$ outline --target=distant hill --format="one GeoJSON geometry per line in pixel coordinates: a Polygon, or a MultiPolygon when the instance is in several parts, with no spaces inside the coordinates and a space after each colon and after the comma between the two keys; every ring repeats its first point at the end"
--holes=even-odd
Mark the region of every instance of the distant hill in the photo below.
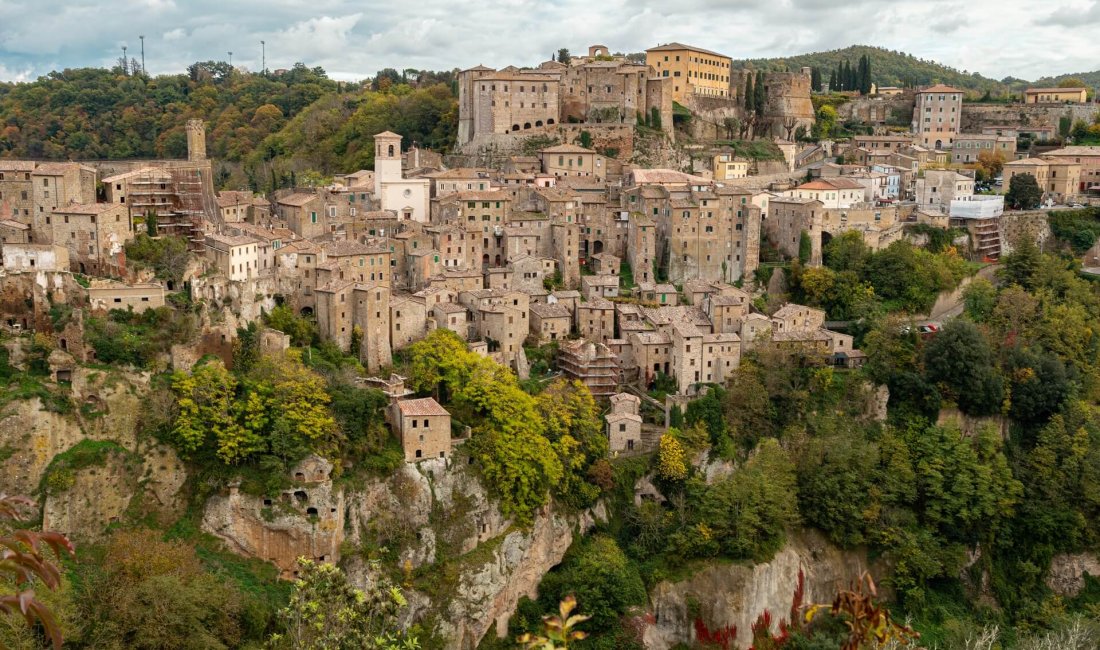
{"type": "Polygon", "coordinates": [[[751,67],[758,70],[771,71],[797,70],[803,66],[817,67],[821,72],[822,78],[827,81],[831,72],[845,60],[856,66],[861,56],[865,54],[870,58],[873,82],[880,86],[912,87],[943,83],[979,94],[989,91],[993,95],[1004,94],[1014,89],[1002,82],[973,73],[958,70],[933,61],[921,59],[907,53],[876,47],[855,45],[842,49],[777,58],[734,60],[734,68],[751,67]]]}
{"type": "Polygon", "coordinates": [[[1095,71],[1087,72],[1064,74],[1053,77],[1045,77],[1038,80],[1031,85],[1038,87],[1051,87],[1058,86],[1059,82],[1071,78],[1079,79],[1085,83],[1086,87],[1090,88],[1094,90],[1100,88],[1100,69],[1095,71]]]}

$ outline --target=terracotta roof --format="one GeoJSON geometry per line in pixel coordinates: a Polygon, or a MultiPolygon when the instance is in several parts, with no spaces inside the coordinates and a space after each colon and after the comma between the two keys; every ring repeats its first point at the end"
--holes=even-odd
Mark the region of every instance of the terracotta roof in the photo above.
{"type": "Polygon", "coordinates": [[[580,146],[569,144],[562,144],[538,150],[541,153],[574,153],[595,154],[595,150],[588,149],[580,146]]]}
{"type": "Polygon", "coordinates": [[[35,161],[8,160],[0,159],[0,170],[7,171],[24,171],[28,172],[34,170],[36,165],[35,161]]]}
{"type": "Polygon", "coordinates": [[[670,169],[634,169],[632,172],[636,184],[659,183],[712,184],[713,181],[704,177],[696,176],[670,169]]]}
{"type": "Polygon", "coordinates": [[[921,93],[962,93],[962,90],[942,84],[938,84],[922,89],[917,92],[921,93]]]}
{"type": "Polygon", "coordinates": [[[166,170],[149,167],[144,167],[102,178],[102,183],[106,184],[110,184],[138,176],[155,173],[159,171],[165,177],[171,176],[166,170]]]}
{"type": "Polygon", "coordinates": [[[1072,92],[1074,93],[1087,92],[1087,89],[1083,87],[1072,87],[1068,88],[1030,88],[1026,90],[1026,93],[1051,93],[1072,92]]]}
{"type": "Polygon", "coordinates": [[[96,215],[114,210],[120,208],[124,210],[125,208],[122,204],[112,203],[93,203],[89,204],[70,204],[53,208],[53,213],[70,214],[81,214],[96,215]]]}
{"type": "Polygon", "coordinates": [[[319,197],[315,194],[297,193],[293,193],[277,200],[276,203],[300,207],[319,197]]]}
{"type": "Polygon", "coordinates": [[[542,318],[569,318],[570,314],[569,310],[560,304],[555,304],[535,303],[530,305],[530,312],[542,318]]]}
{"type": "Polygon", "coordinates": [[[375,138],[381,137],[385,137],[402,138],[399,134],[386,130],[388,131],[381,132],[374,135],[375,138]]]}
{"type": "Polygon", "coordinates": [[[674,51],[687,50],[724,58],[731,58],[726,55],[716,52],[693,46],[686,45],[678,42],[673,42],[667,44],[647,49],[646,52],[669,51],[674,51]]]}
{"type": "Polygon", "coordinates": [[[47,163],[39,165],[34,169],[33,174],[43,176],[61,176],[83,166],[72,162],[66,162],[64,163],[47,163]]]}
{"type": "Polygon", "coordinates": [[[245,235],[241,235],[235,236],[231,235],[211,234],[206,234],[205,238],[207,242],[219,243],[228,246],[239,246],[253,244],[257,243],[253,237],[245,235]]]}
{"type": "Polygon", "coordinates": [[[864,189],[860,183],[841,177],[835,177],[833,178],[826,178],[818,179],[798,186],[794,189],[805,190],[831,190],[854,189],[864,189]]]}

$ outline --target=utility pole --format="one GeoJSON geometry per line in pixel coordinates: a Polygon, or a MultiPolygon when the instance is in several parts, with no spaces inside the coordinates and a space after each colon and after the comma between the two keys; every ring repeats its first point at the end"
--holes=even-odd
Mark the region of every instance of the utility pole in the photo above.
{"type": "Polygon", "coordinates": [[[141,42],[141,52],[142,72],[143,76],[147,76],[145,65],[144,46],[144,41],[145,35],[138,35],[141,42]]]}
{"type": "Polygon", "coordinates": [[[122,49],[123,55],[122,59],[123,67],[123,73],[129,76],[129,66],[127,56],[127,46],[123,44],[122,49]]]}
{"type": "Polygon", "coordinates": [[[266,66],[266,54],[265,41],[261,39],[262,59],[262,71],[265,77],[267,73],[266,66]]]}

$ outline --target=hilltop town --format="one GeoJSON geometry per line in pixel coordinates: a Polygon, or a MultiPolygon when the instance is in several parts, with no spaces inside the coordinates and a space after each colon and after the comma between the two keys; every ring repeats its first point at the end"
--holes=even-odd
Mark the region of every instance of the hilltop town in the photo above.
{"type": "MultiPolygon", "coordinates": [[[[434,151],[400,132],[374,129],[354,144],[370,152],[373,168],[304,174],[264,189],[229,186],[202,118],[185,122],[186,155],[175,159],[43,160],[0,157],[0,317],[7,375],[39,378],[4,399],[71,403],[52,414],[80,420],[71,431],[100,431],[108,400],[157,393],[170,402],[125,403],[147,420],[160,465],[143,476],[174,517],[197,513],[197,525],[237,553],[271,563],[284,579],[306,570],[298,558],[349,564],[360,583],[383,557],[391,574],[422,595],[409,614],[453,647],[474,647],[493,629],[502,637],[518,604],[587,529],[611,530],[623,485],[635,514],[655,504],[672,513],[693,475],[703,495],[741,471],[795,476],[788,461],[766,466],[770,454],[807,453],[803,438],[770,447],[753,428],[788,436],[796,421],[853,422],[876,433],[911,415],[916,427],[956,427],[977,441],[990,421],[1007,433],[1009,417],[1039,427],[1071,398],[1029,420],[996,380],[986,392],[961,388],[916,360],[960,313],[1014,343],[1029,317],[993,312],[998,291],[1038,291],[1039,271],[992,283],[1005,259],[1041,259],[1058,245],[1085,276],[1100,274],[1100,252],[1090,225],[1081,240],[1064,235],[1100,205],[1100,104],[1086,87],[1029,88],[1012,102],[984,103],[970,91],[938,83],[903,88],[874,85],[871,60],[833,71],[740,69],[727,54],[669,42],[635,55],[614,54],[603,44],[532,66],[468,67],[453,75],[457,122],[453,147],[434,151]],[[477,553],[492,553],[493,576],[447,584],[466,599],[454,606],[431,576],[449,553],[470,564],[477,553]],[[281,401],[296,405],[294,448],[242,437],[205,452],[209,437],[233,422],[280,436],[281,401]],[[337,392],[358,391],[347,420],[322,414],[337,392]],[[746,396],[787,397],[756,412],[746,396]],[[302,395],[325,382],[331,382],[324,399],[302,395]],[[509,436],[545,445],[516,451],[509,436]],[[765,379],[777,367],[793,373],[783,381],[765,379]],[[280,476],[258,487],[252,471],[280,476]],[[975,285],[993,295],[976,308],[975,285]],[[882,350],[909,349],[904,364],[882,350]],[[280,394],[279,378],[302,385],[280,394]]],[[[830,587],[848,580],[865,556],[841,556],[827,523],[805,517],[831,535],[784,541],[783,530],[799,522],[795,513],[735,544],[697,521],[669,554],[682,558],[760,559],[792,547],[780,583],[824,556],[845,568],[829,575],[830,587]]],[[[98,539],[140,507],[128,497],[75,507],[52,481],[64,446],[34,452],[0,439],[19,475],[5,490],[43,486],[43,523],[98,539]]],[[[715,620],[743,645],[759,612],[790,596],[791,583],[733,619],[690,602],[694,592],[681,584],[660,596],[675,613],[645,623],[646,647],[664,648],[700,639],[715,620]]],[[[1042,299],[1068,301],[1089,292],[1067,281],[1042,299]]],[[[981,451],[980,462],[1005,463],[999,440],[981,451]]],[[[1075,356],[1036,334],[1069,367],[1091,353],[1075,356]]],[[[852,544],[900,544],[860,532],[852,544]]],[[[1003,360],[1005,385],[1027,379],[1003,360]]],[[[661,566],[646,581],[672,580],[661,566]]]]}

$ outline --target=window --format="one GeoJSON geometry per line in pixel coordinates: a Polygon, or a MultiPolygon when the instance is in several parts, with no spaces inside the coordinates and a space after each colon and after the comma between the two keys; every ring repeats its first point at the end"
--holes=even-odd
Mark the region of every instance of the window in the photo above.
{"type": "Polygon", "coordinates": [[[311,212],[311,223],[317,223],[317,214],[314,210],[314,212],[311,212]]]}

